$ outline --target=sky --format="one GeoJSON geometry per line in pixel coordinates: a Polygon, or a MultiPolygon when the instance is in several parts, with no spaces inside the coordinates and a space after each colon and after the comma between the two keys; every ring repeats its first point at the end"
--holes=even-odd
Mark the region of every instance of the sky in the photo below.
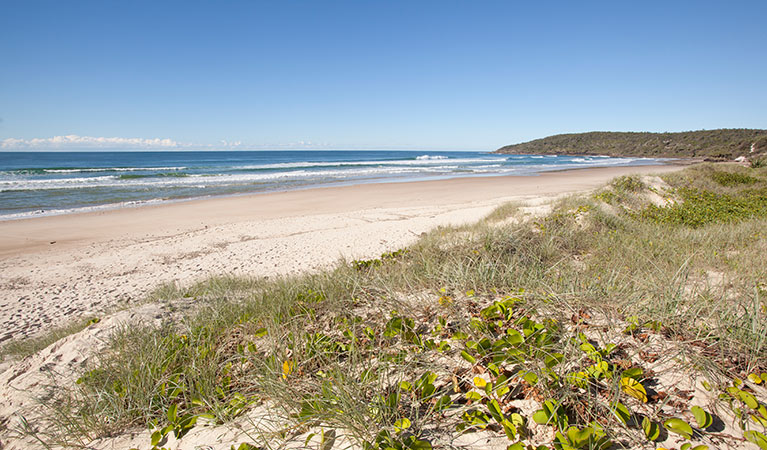
{"type": "Polygon", "coordinates": [[[485,150],[555,134],[591,131],[678,131],[721,128],[767,128],[767,1],[528,2],[391,0],[367,1],[76,1],[0,0],[0,150],[115,149],[406,149],[485,150]]]}

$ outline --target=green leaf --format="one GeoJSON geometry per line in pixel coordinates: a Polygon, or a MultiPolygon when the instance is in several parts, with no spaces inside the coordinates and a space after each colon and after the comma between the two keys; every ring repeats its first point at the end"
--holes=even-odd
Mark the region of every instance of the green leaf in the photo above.
{"type": "Polygon", "coordinates": [[[544,362],[546,367],[550,369],[555,366],[559,364],[564,358],[564,355],[561,353],[553,353],[555,354],[548,355],[545,357],[544,362]]]}
{"type": "Polygon", "coordinates": [[[173,423],[176,422],[177,418],[177,413],[178,405],[174,404],[169,407],[169,408],[167,412],[167,417],[169,422],[173,423]]]}
{"type": "Polygon", "coordinates": [[[151,444],[152,446],[156,446],[159,444],[163,437],[161,430],[156,430],[158,431],[153,432],[151,436],[151,444]]]}
{"type": "Polygon", "coordinates": [[[593,433],[593,429],[590,427],[586,427],[581,430],[574,426],[569,427],[566,433],[568,438],[573,445],[578,448],[585,447],[591,437],[593,433]]]}
{"type": "Polygon", "coordinates": [[[476,364],[477,360],[471,355],[464,350],[460,353],[462,358],[472,364],[476,364]]]}
{"type": "Polygon", "coordinates": [[[652,421],[648,418],[644,416],[642,423],[642,427],[646,436],[648,440],[652,441],[656,441],[660,436],[660,428],[657,423],[652,421]]]}
{"type": "Polygon", "coordinates": [[[496,379],[496,383],[494,383],[494,389],[496,394],[499,399],[504,396],[511,391],[508,385],[508,379],[505,375],[501,375],[496,379]]]}
{"type": "Polygon", "coordinates": [[[687,439],[692,439],[693,431],[689,424],[683,420],[678,418],[672,418],[665,421],[663,425],[668,430],[674,433],[681,435],[687,439]]]}
{"type": "Polygon", "coordinates": [[[532,417],[534,421],[538,424],[544,425],[548,423],[551,416],[544,410],[542,409],[535,412],[532,417]]]}
{"type": "Polygon", "coordinates": [[[430,442],[423,440],[417,440],[417,439],[409,445],[408,446],[409,449],[414,450],[432,450],[432,445],[430,442]]]}
{"type": "Polygon", "coordinates": [[[523,343],[524,342],[524,338],[521,333],[513,329],[508,329],[506,333],[507,334],[506,341],[510,343],[508,344],[514,345],[518,345],[523,343]]]}
{"type": "Polygon", "coordinates": [[[713,424],[713,419],[712,415],[704,410],[698,406],[692,406],[691,410],[696,420],[698,427],[702,429],[705,429],[709,427],[713,424]]]}
{"type": "Polygon", "coordinates": [[[465,398],[468,400],[476,402],[481,400],[482,399],[482,395],[476,391],[470,391],[465,394],[465,398]]]}
{"type": "Polygon", "coordinates": [[[506,419],[502,419],[500,422],[508,439],[511,440],[515,439],[517,433],[517,429],[515,425],[513,423],[506,419]]]}
{"type": "Polygon", "coordinates": [[[521,443],[523,442],[517,442],[517,443],[509,445],[506,450],[525,450],[525,446],[521,443]]]}
{"type": "Polygon", "coordinates": [[[504,421],[504,417],[499,404],[496,399],[492,399],[487,405],[488,410],[493,418],[500,424],[504,421]]]}
{"type": "Polygon", "coordinates": [[[744,437],[750,442],[756,444],[759,448],[763,450],[767,450],[767,436],[754,430],[744,432],[744,437]]]}
{"type": "Polygon", "coordinates": [[[558,403],[554,400],[548,400],[544,402],[541,410],[536,411],[533,416],[534,421],[539,424],[546,424],[550,422],[552,418],[557,419],[559,418],[557,416],[559,408],[558,403]]]}
{"type": "Polygon", "coordinates": [[[633,368],[629,369],[623,371],[622,376],[625,377],[632,378],[636,380],[637,380],[642,376],[643,372],[642,368],[638,367],[633,368]]]}
{"type": "MultiPolygon", "coordinates": [[[[237,448],[236,446],[236,450],[256,450],[259,448],[249,443],[241,443],[237,448]]],[[[232,444],[231,449],[231,450],[235,450],[234,444],[233,446],[232,444]]]]}
{"type": "Polygon", "coordinates": [[[411,421],[407,418],[403,418],[398,420],[394,423],[394,428],[396,433],[398,433],[398,434],[407,429],[411,427],[411,421]]]}
{"type": "Polygon", "coordinates": [[[462,419],[470,426],[476,426],[481,429],[483,429],[487,427],[489,421],[489,417],[484,413],[478,410],[471,410],[466,412],[462,415],[462,419]]]}
{"type": "Polygon", "coordinates": [[[625,425],[627,425],[631,417],[631,411],[623,404],[619,402],[616,402],[615,407],[613,411],[615,416],[625,425]]]}
{"type": "Polygon", "coordinates": [[[593,345],[586,341],[585,341],[580,345],[580,349],[590,355],[597,353],[596,349],[593,345]]]}
{"type": "Polygon", "coordinates": [[[532,386],[536,384],[537,383],[539,378],[538,377],[534,372],[529,371],[522,376],[523,380],[525,380],[528,384],[532,386]]]}
{"type": "Polygon", "coordinates": [[[750,408],[753,409],[757,409],[759,405],[759,404],[755,397],[751,394],[745,391],[741,390],[738,394],[739,398],[750,408]]]}
{"type": "Polygon", "coordinates": [[[756,423],[763,426],[763,427],[767,428],[767,419],[765,419],[756,415],[750,415],[751,419],[756,423]]]}
{"type": "Polygon", "coordinates": [[[516,427],[520,427],[524,426],[525,422],[525,419],[521,414],[517,413],[512,413],[510,417],[511,417],[511,423],[516,427]]]}

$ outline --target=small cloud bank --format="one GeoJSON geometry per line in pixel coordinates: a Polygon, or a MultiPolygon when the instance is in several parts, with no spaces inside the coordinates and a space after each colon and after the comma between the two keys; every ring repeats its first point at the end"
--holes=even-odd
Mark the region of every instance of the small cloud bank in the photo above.
{"type": "Polygon", "coordinates": [[[0,150],[124,150],[258,150],[323,149],[335,148],[328,143],[316,142],[303,140],[289,143],[259,144],[244,143],[239,140],[221,140],[215,144],[200,144],[179,142],[168,138],[163,139],[157,138],[150,139],[142,138],[102,137],[71,135],[29,139],[7,138],[0,141],[0,150]]]}
{"type": "Polygon", "coordinates": [[[183,147],[183,145],[171,139],[162,139],[156,138],[152,139],[138,138],[106,137],[78,136],[79,135],[68,135],[64,136],[56,136],[49,138],[20,139],[12,138],[8,138],[0,141],[0,148],[5,149],[15,149],[19,150],[34,149],[155,149],[169,149],[183,147]]]}

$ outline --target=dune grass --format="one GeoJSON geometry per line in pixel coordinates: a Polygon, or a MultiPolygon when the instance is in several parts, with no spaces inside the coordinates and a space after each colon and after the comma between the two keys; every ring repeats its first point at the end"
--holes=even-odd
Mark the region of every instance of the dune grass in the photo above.
{"type": "Polygon", "coordinates": [[[97,317],[75,320],[64,325],[47,330],[45,333],[25,339],[16,340],[12,340],[5,344],[0,350],[0,361],[10,357],[20,359],[32,355],[54,343],[66,337],[81,331],[90,325],[98,321],[97,317]]]}
{"type": "Polygon", "coordinates": [[[650,413],[645,385],[650,386],[654,375],[630,356],[618,336],[657,334],[677,346],[670,354],[690,353],[697,369],[715,383],[767,372],[766,209],[767,170],[701,165],[664,176],[671,202],[663,207],[649,202],[646,194],[658,191],[636,177],[621,177],[593,196],[565,198],[544,218],[497,224],[517,211],[517,205],[505,207],[473,226],[437,228],[408,249],[373,260],[344,262],[328,272],[277,279],[217,278],[184,288],[170,286],[155,295],[161,301],[193,297],[200,306],[181,323],[121,329],[76,385],[64,387],[52,403],[51,424],[37,437],[74,446],[130,429],[153,427],[155,446],[170,432],[182,436],[202,420],[223,423],[241,417],[257,405],[266,405],[274,416],[275,429],[256,429],[264,445],[273,445],[317,427],[341,430],[366,449],[422,449],[450,441],[456,433],[487,428],[511,441],[529,442],[534,423],[548,423],[559,433],[549,445],[588,448],[641,445],[663,424],[673,432],[674,417],[661,401],[650,413]],[[535,415],[526,415],[514,404],[530,398],[541,404],[535,415]],[[647,419],[647,428],[630,425],[647,419]]]}

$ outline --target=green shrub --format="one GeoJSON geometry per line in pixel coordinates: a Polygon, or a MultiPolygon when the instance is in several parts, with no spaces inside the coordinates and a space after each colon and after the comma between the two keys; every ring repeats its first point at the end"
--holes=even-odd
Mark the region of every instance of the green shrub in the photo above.
{"type": "Polygon", "coordinates": [[[654,205],[649,205],[637,215],[642,219],[657,223],[661,223],[686,226],[696,228],[712,223],[730,223],[750,218],[767,216],[767,190],[763,189],[744,193],[738,196],[716,193],[689,188],[683,188],[678,191],[682,201],[670,206],[661,207],[654,205]]]}
{"type": "Polygon", "coordinates": [[[645,188],[645,184],[636,176],[619,176],[611,183],[615,190],[619,192],[638,192],[645,188]]]}
{"type": "Polygon", "coordinates": [[[767,167],[767,157],[763,157],[752,160],[750,163],[750,167],[755,169],[758,168],[762,168],[767,167]]]}
{"type": "Polygon", "coordinates": [[[729,187],[746,184],[744,185],[754,184],[760,181],[756,178],[752,177],[751,176],[733,172],[720,172],[718,171],[711,174],[711,178],[718,184],[726,187],[729,187]]]}

